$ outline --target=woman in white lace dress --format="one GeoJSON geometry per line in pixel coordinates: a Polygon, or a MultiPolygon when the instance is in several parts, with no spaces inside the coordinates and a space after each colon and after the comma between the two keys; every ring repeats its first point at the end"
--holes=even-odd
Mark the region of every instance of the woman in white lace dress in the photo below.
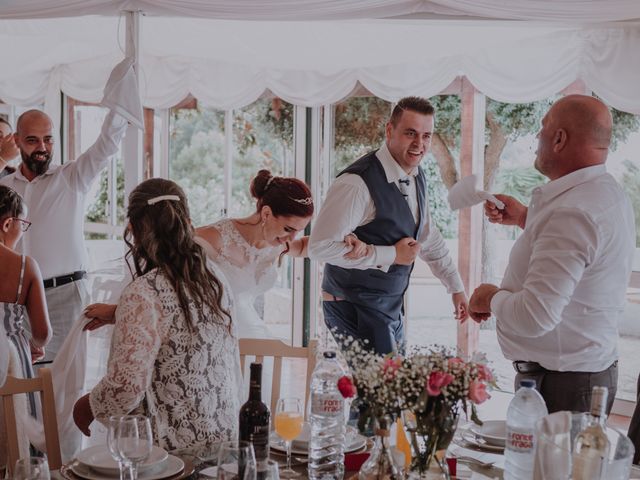
{"type": "MultiPolygon", "coordinates": [[[[268,170],[260,170],[249,186],[251,194],[256,200],[256,211],[247,217],[223,219],[211,225],[196,229],[197,240],[205,249],[209,257],[222,269],[235,298],[236,312],[235,319],[239,338],[272,338],[272,334],[255,308],[256,298],[275,286],[277,278],[277,267],[282,256],[286,254],[296,257],[307,257],[308,236],[295,238],[307,226],[314,212],[314,205],[309,187],[298,178],[272,176],[268,170]]],[[[345,240],[345,250],[350,258],[357,258],[366,253],[366,246],[351,234],[345,240]]]]}
{"type": "Polygon", "coordinates": [[[173,182],[162,179],[151,179],[140,184],[130,195],[128,211],[129,224],[125,232],[125,241],[129,247],[127,261],[133,260],[133,280],[122,293],[115,314],[115,325],[106,375],[90,393],[79,399],[74,408],[74,419],[80,430],[89,435],[89,426],[94,418],[104,422],[113,414],[141,413],[150,417],[156,444],[168,450],[198,446],[236,438],[239,409],[238,389],[240,376],[238,344],[230,312],[231,302],[223,286],[222,277],[207,261],[203,249],[195,242],[184,191],[173,182]]]}
{"type": "MultiPolygon", "coordinates": [[[[305,183],[296,178],[274,176],[267,170],[260,170],[250,184],[250,193],[256,200],[256,211],[247,217],[223,219],[211,225],[196,229],[197,240],[204,248],[208,255],[223,272],[229,283],[236,307],[234,316],[239,338],[254,338],[265,339],[274,337],[255,307],[256,298],[274,287],[277,279],[277,267],[285,254],[297,257],[307,257],[308,236],[295,238],[307,226],[313,214],[314,206],[310,189],[305,183]]],[[[358,258],[366,253],[366,245],[353,235],[345,237],[345,254],[350,258],[358,258]]],[[[272,360],[267,358],[262,381],[262,398],[265,403],[269,403],[272,379],[272,360]]],[[[242,396],[246,397],[249,382],[245,381],[242,396]]]]}

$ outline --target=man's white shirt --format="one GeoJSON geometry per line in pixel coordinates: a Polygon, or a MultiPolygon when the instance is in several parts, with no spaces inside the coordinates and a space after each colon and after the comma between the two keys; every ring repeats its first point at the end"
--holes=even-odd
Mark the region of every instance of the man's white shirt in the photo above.
{"type": "Polygon", "coordinates": [[[106,118],[99,137],[91,147],[74,161],[59,165],[50,166],[48,171],[29,182],[22,174],[19,167],[14,174],[0,179],[0,184],[9,186],[20,194],[28,208],[28,218],[32,223],[30,230],[23,236],[17,247],[19,252],[32,257],[36,260],[45,279],[86,269],[88,262],[84,241],[84,226],[85,204],[84,197],[90,188],[93,181],[107,164],[110,157],[117,153],[120,142],[126,130],[127,121],[117,114],[109,113],[106,118]]]}
{"type": "MultiPolygon", "coordinates": [[[[330,187],[320,213],[314,223],[309,243],[309,255],[312,259],[327,262],[344,268],[363,269],[376,268],[386,272],[395,261],[395,246],[374,246],[372,255],[354,260],[343,258],[349,249],[344,242],[344,237],[360,226],[370,223],[376,216],[375,206],[364,180],[357,174],[345,173],[337,178],[330,187]]],[[[419,237],[420,251],[419,255],[429,266],[434,274],[444,285],[449,293],[462,292],[464,288],[456,267],[450,256],[443,238],[437,228],[432,227],[428,204],[428,195],[425,195],[425,224],[419,237]]],[[[381,163],[388,182],[399,186],[398,181],[408,176],[392,157],[385,143],[375,154],[381,163]]],[[[420,214],[418,204],[416,183],[415,179],[418,173],[417,168],[409,174],[408,203],[417,222],[420,214]]]]}
{"type": "Polygon", "coordinates": [[[513,247],[500,291],[491,300],[491,309],[497,319],[498,339],[506,359],[534,361],[551,370],[597,372],[608,368],[617,358],[618,322],[625,305],[625,294],[630,276],[635,248],[634,214],[630,202],[613,177],[607,173],[603,164],[578,170],[534,190],[528,211],[525,229],[513,247]]]}

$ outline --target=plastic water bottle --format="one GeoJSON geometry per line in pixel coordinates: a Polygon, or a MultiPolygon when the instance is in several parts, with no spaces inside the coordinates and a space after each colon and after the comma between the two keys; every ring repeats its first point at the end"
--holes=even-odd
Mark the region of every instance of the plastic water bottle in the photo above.
{"type": "Polygon", "coordinates": [[[312,480],[329,480],[342,479],[344,474],[345,415],[345,402],[337,386],[339,378],[344,375],[344,371],[337,361],[335,352],[328,351],[323,353],[323,359],[317,364],[312,376],[310,391],[310,412],[309,416],[311,431],[309,446],[308,478],[312,480]]]}
{"type": "Polygon", "coordinates": [[[520,381],[520,387],[511,401],[507,410],[506,429],[507,435],[505,453],[505,463],[504,480],[528,480],[533,478],[535,447],[536,447],[535,422],[549,413],[542,397],[535,389],[535,381],[530,379],[520,381]]]}

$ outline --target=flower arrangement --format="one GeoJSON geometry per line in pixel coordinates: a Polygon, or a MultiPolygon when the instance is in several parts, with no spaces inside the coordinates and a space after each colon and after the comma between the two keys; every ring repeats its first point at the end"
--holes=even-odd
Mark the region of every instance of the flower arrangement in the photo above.
{"type": "Polygon", "coordinates": [[[436,346],[425,349],[413,349],[408,355],[392,354],[381,356],[363,346],[360,341],[347,337],[342,343],[344,356],[352,371],[352,378],[342,377],[337,385],[345,398],[355,395],[368,407],[362,413],[358,423],[361,428],[372,418],[379,419],[389,418],[393,421],[405,411],[405,424],[411,436],[412,454],[411,469],[420,472],[427,471],[436,452],[447,448],[453,437],[458,417],[464,410],[474,422],[481,424],[475,406],[482,403],[489,398],[488,387],[495,386],[494,375],[487,366],[485,357],[479,354],[470,360],[465,360],[446,347],[436,346]]]}

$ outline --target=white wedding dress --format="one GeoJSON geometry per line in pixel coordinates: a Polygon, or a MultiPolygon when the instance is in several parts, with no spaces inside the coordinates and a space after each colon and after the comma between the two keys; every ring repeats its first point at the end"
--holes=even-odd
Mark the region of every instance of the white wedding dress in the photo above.
{"type": "MultiPolygon", "coordinates": [[[[223,219],[211,225],[220,233],[222,246],[220,250],[214,249],[210,244],[200,237],[195,237],[199,244],[204,248],[207,255],[223,273],[231,289],[234,300],[236,315],[234,319],[239,338],[253,338],[264,339],[275,338],[255,308],[255,302],[258,297],[274,287],[277,279],[277,272],[276,267],[278,258],[282,250],[282,246],[263,248],[259,249],[249,244],[240,233],[231,219],[223,219]]],[[[263,368],[262,395],[263,403],[270,405],[270,398],[272,374],[272,361],[265,361],[263,368]]],[[[248,365],[245,365],[245,392],[248,396],[248,365]]]]}

